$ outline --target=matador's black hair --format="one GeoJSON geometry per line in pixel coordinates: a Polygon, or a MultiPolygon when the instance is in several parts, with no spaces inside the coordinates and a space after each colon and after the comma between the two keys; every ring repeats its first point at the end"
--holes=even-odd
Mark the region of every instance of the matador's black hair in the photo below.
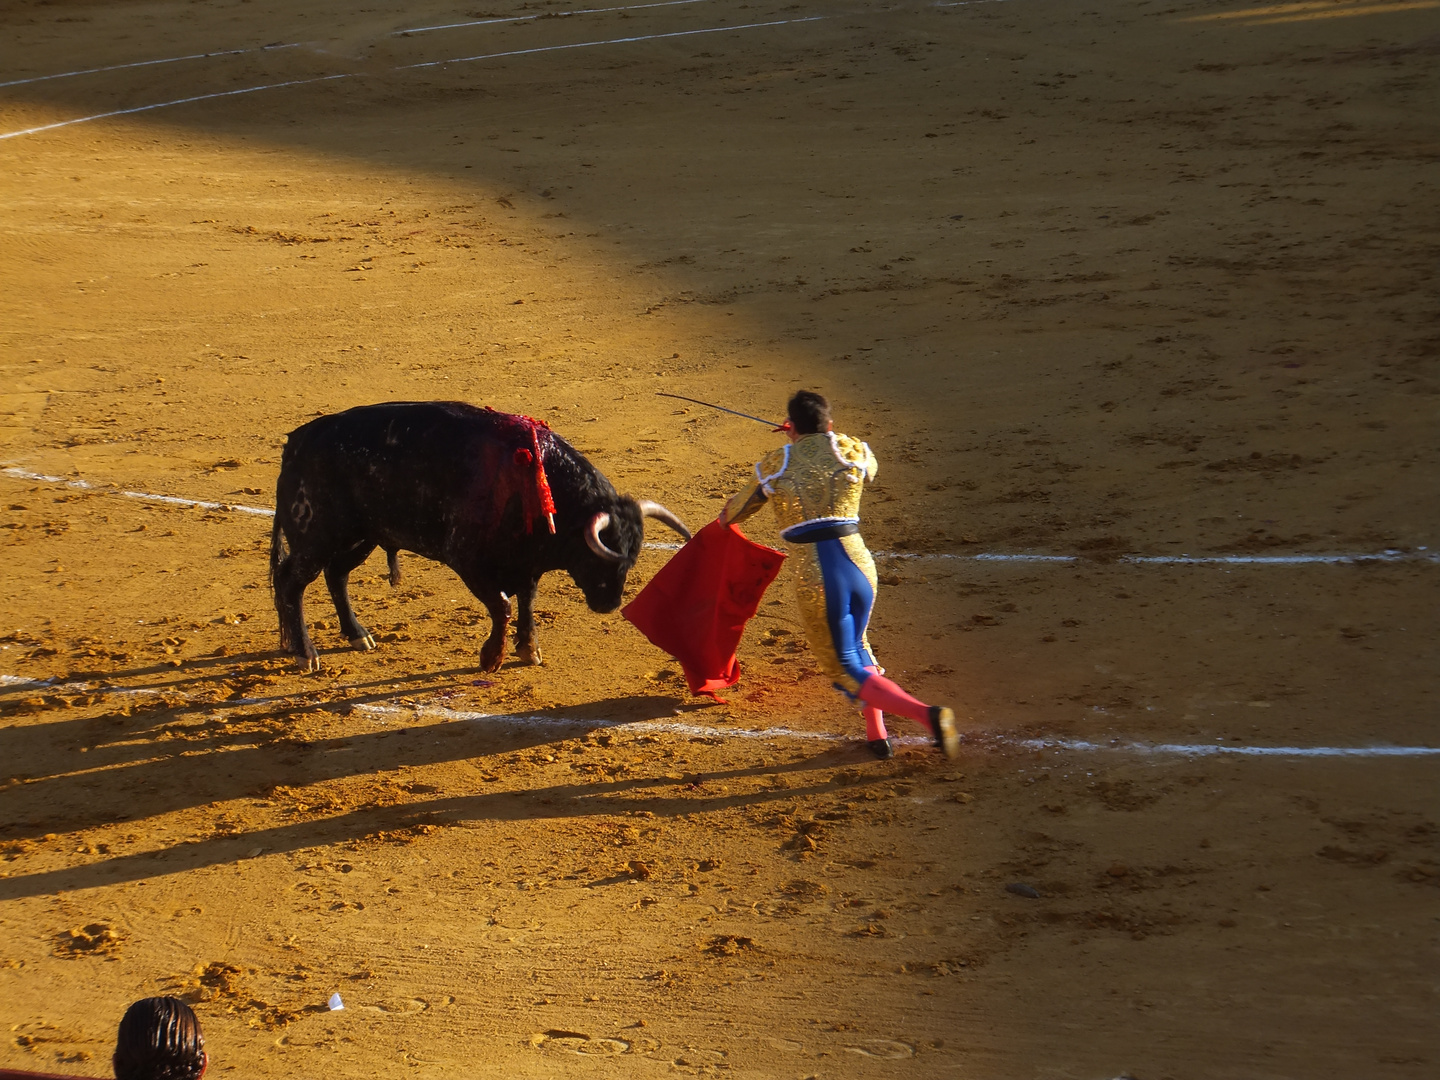
{"type": "Polygon", "coordinates": [[[827,430],[831,420],[828,402],[822,395],[809,390],[800,390],[793,395],[787,405],[787,413],[793,431],[802,435],[813,434],[827,430]]]}

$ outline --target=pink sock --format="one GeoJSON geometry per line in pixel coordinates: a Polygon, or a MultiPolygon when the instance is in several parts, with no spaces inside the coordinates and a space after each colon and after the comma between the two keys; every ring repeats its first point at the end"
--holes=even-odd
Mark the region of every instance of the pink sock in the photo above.
{"type": "MultiPolygon", "coordinates": [[[[882,710],[872,705],[865,705],[862,710],[866,726],[866,737],[868,741],[885,740],[888,735],[884,722],[884,714],[882,710]]],[[[873,675],[879,674],[878,668],[872,666],[865,669],[873,675]]]]}
{"type": "Polygon", "coordinates": [[[861,686],[858,697],[865,705],[903,716],[929,727],[929,707],[910,695],[896,683],[877,673],[872,673],[861,686]]]}
{"type": "Polygon", "coordinates": [[[884,715],[883,711],[873,706],[866,705],[863,710],[866,727],[866,737],[868,741],[883,740],[887,738],[887,732],[884,722],[884,715]]]}

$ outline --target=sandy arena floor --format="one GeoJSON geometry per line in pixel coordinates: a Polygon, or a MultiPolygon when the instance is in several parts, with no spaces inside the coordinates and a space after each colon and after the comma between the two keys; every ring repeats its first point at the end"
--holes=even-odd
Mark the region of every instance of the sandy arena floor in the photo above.
{"type": "MultiPolygon", "coordinates": [[[[590,11],[561,2],[339,4],[331,0],[13,0],[0,15],[0,489],[6,572],[0,639],[0,1066],[106,1076],[117,1018],[134,998],[172,992],[196,1003],[218,1077],[1192,1078],[1421,1080],[1440,1069],[1440,843],[1436,748],[1440,200],[1440,3],[1331,0],[1251,6],[1220,0],[767,3],[709,0],[590,11]],[[884,580],[871,637],[890,671],[923,697],[955,704],[970,737],[957,763],[913,740],[891,764],[867,756],[860,721],[806,655],[783,576],[746,636],[743,681],[723,706],[690,699],[670,660],[556,574],[541,585],[543,666],[474,670],[486,620],[451,572],[411,555],[394,590],[378,556],[354,575],[357,607],[382,647],[349,652],[319,584],[308,608],[326,667],[305,677],[278,653],[265,550],[283,436],[311,416],[377,400],[455,398],[544,417],[625,489],[704,524],[774,439],[762,426],[654,396],[669,390],[773,417],[798,385],[830,395],[840,428],[868,439],[882,462],[865,514],[884,580]]],[[[669,554],[653,548],[630,579],[637,590],[669,554]]]]}

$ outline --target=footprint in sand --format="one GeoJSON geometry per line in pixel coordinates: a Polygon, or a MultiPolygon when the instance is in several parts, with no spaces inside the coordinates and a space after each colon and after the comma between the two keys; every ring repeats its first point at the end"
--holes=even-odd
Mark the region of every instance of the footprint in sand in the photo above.
{"type": "Polygon", "coordinates": [[[410,999],[396,998],[359,1006],[360,1009],[389,1016],[412,1015],[429,1009],[429,1003],[420,999],[410,999]]]}
{"type": "Polygon", "coordinates": [[[849,1052],[868,1057],[891,1059],[899,1059],[913,1057],[915,1053],[914,1047],[905,1043],[891,1040],[879,1039],[871,1039],[857,1045],[849,1045],[844,1048],[849,1052]]]}
{"type": "Polygon", "coordinates": [[[772,1037],[765,1040],[766,1044],[773,1049],[780,1051],[792,1053],[797,1053],[802,1052],[804,1048],[802,1043],[794,1040],[772,1037]]]}
{"type": "Polygon", "coordinates": [[[659,1041],[651,1038],[625,1039],[610,1037],[597,1037],[581,1032],[553,1029],[531,1036],[530,1042],[533,1047],[586,1056],[609,1057],[631,1054],[645,1055],[659,1049],[659,1041]]]}
{"type": "Polygon", "coordinates": [[[594,1056],[616,1056],[629,1052],[632,1046],[626,1041],[610,1038],[589,1038],[584,1040],[574,1039],[564,1039],[550,1040],[549,1046],[581,1055],[594,1056]]]}

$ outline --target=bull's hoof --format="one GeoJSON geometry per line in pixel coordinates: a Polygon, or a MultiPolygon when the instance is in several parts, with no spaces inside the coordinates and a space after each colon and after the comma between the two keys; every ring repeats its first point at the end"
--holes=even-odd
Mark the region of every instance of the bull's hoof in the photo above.
{"type": "Polygon", "coordinates": [[[540,666],[542,662],[541,652],[538,645],[518,646],[516,650],[516,658],[520,663],[531,666],[540,666]]]}
{"type": "Polygon", "coordinates": [[[307,657],[302,656],[296,658],[296,666],[299,671],[308,674],[321,672],[321,662],[319,656],[315,656],[307,657]]]}
{"type": "Polygon", "coordinates": [[[498,670],[504,659],[504,647],[493,650],[486,648],[482,648],[479,659],[479,665],[481,670],[488,673],[498,670]]]}
{"type": "Polygon", "coordinates": [[[351,647],[359,651],[370,651],[376,649],[376,641],[372,634],[368,633],[360,637],[348,639],[351,647]]]}

